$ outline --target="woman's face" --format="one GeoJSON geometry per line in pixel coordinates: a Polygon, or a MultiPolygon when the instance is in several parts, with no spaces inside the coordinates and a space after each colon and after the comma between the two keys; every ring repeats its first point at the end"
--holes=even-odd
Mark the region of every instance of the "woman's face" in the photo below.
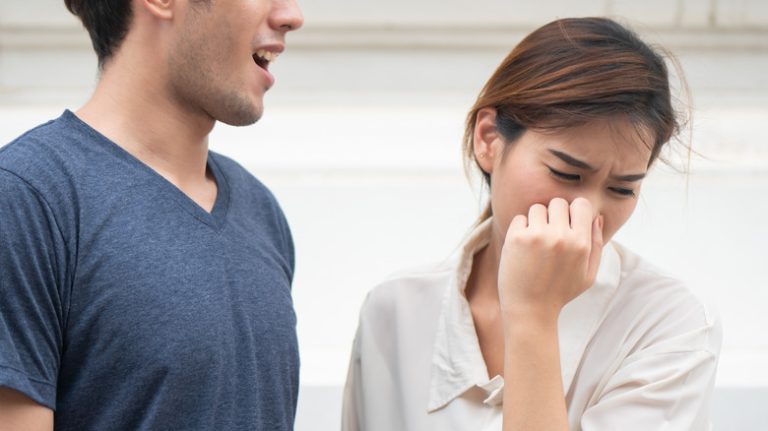
{"type": "Polygon", "coordinates": [[[547,205],[556,196],[571,202],[577,197],[584,197],[592,203],[595,218],[601,214],[604,218],[603,238],[606,243],[628,219],[636,207],[642,181],[648,168],[651,151],[638,130],[625,120],[601,120],[555,133],[527,130],[514,142],[505,145],[503,138],[495,132],[495,111],[489,110],[478,116],[475,139],[475,152],[480,165],[491,177],[491,203],[494,216],[494,236],[502,242],[512,218],[519,214],[527,215],[530,207],[537,203],[547,205]],[[489,120],[490,126],[482,123],[489,120]]]}

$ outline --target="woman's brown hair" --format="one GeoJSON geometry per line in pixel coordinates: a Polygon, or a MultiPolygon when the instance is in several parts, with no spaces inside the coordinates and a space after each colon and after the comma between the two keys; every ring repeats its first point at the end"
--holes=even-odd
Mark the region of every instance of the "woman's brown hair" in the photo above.
{"type": "MultiPolygon", "coordinates": [[[[667,67],[663,58],[631,31],[614,21],[606,18],[571,18],[554,21],[539,28],[522,40],[503,61],[482,89],[467,118],[463,147],[466,170],[477,162],[474,156],[473,139],[478,112],[484,108],[494,108],[496,112],[497,130],[509,146],[526,130],[555,131],[582,125],[595,120],[616,117],[626,118],[639,130],[650,132],[653,140],[649,165],[657,159],[662,148],[678,131],[680,126],[672,105],[667,67]]],[[[490,204],[481,217],[481,221],[491,216],[490,204]]],[[[490,176],[481,170],[486,184],[490,185],[490,176]]]]}

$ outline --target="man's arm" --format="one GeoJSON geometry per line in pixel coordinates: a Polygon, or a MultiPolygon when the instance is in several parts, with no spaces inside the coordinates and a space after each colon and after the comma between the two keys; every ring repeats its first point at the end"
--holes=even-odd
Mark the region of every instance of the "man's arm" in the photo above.
{"type": "Polygon", "coordinates": [[[52,212],[41,194],[22,178],[0,166],[0,310],[0,431],[53,430],[53,409],[56,403],[56,388],[63,334],[61,323],[65,320],[63,304],[68,302],[64,289],[59,289],[65,279],[67,259],[66,245],[52,212]]]}
{"type": "Polygon", "coordinates": [[[0,431],[49,431],[53,430],[53,412],[52,410],[37,403],[21,393],[11,389],[0,387],[0,431]]]}

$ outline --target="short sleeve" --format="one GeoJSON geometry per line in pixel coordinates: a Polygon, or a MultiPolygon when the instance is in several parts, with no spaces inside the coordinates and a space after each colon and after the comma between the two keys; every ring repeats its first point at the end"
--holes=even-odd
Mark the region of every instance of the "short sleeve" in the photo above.
{"type": "Polygon", "coordinates": [[[610,376],[596,404],[586,410],[582,417],[581,423],[583,431],[596,431],[620,429],[629,431],[654,430],[710,430],[710,413],[721,337],[719,319],[707,324],[678,335],[627,357],[617,371],[610,376]],[[691,340],[707,340],[706,345],[688,349],[683,347],[694,344],[691,340]]]}
{"type": "Polygon", "coordinates": [[[294,243],[291,231],[285,216],[281,208],[278,206],[280,218],[279,223],[283,246],[284,254],[285,257],[290,269],[290,278],[292,282],[295,272],[295,252],[294,243]]]}
{"type": "Polygon", "coordinates": [[[61,292],[62,281],[65,277],[66,247],[51,210],[41,195],[22,179],[10,172],[0,169],[0,273],[0,360],[0,385],[21,392],[42,405],[55,409],[56,399],[56,384],[63,342],[64,308],[61,292]]]}
{"type": "Polygon", "coordinates": [[[341,431],[359,431],[361,427],[363,413],[361,400],[362,394],[362,386],[361,363],[359,348],[360,327],[359,326],[354,339],[347,376],[343,392],[342,405],[342,418],[341,431]]]}

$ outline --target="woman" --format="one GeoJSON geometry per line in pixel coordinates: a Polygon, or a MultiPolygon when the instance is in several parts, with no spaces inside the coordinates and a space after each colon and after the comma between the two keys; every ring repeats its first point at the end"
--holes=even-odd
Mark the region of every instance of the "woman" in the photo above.
{"type": "Polygon", "coordinates": [[[628,30],[608,18],[561,19],[534,31],[511,52],[484,87],[468,117],[464,143],[465,160],[479,169],[491,191],[488,209],[460,251],[449,263],[394,277],[371,291],[362,309],[344,395],[343,430],[700,430],[709,428],[708,411],[720,343],[720,326],[709,311],[679,281],[666,276],[624,247],[609,241],[635,210],[642,180],[664,146],[679,129],[671,101],[668,76],[663,59],[628,30]]]}

